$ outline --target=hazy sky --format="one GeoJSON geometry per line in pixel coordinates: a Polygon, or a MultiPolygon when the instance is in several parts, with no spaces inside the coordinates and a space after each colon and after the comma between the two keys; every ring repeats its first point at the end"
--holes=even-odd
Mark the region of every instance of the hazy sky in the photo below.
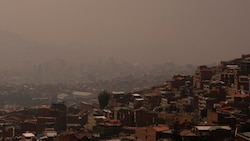
{"type": "MultiPolygon", "coordinates": [[[[0,0],[0,33],[0,37],[8,38],[8,42],[16,42],[17,38],[23,42],[12,45],[22,49],[27,43],[36,49],[50,52],[50,47],[57,46],[58,53],[65,54],[66,58],[70,58],[81,59],[81,57],[76,58],[74,56],[81,56],[81,52],[86,59],[113,58],[120,61],[143,62],[174,62],[180,64],[206,64],[234,58],[244,54],[250,53],[250,0],[187,0],[183,1],[169,0],[102,0],[98,1],[92,0],[76,0],[72,1],[66,0],[20,0],[16,1],[0,0]],[[11,40],[12,36],[16,40],[11,40]],[[12,34],[7,37],[6,34],[12,34]]],[[[6,43],[1,43],[0,49],[3,51],[6,43]]],[[[49,55],[53,55],[58,56],[55,51],[49,55]]],[[[35,53],[39,54],[39,51],[35,53]]]]}

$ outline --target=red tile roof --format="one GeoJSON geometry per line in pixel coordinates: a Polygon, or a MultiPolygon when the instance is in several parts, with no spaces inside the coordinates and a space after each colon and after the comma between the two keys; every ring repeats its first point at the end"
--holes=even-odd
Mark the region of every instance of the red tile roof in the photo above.
{"type": "Polygon", "coordinates": [[[169,130],[169,127],[165,126],[157,126],[153,127],[154,130],[158,132],[163,131],[169,130]]]}
{"type": "Polygon", "coordinates": [[[238,97],[243,98],[250,97],[250,95],[248,94],[235,94],[234,97],[238,97]]]}

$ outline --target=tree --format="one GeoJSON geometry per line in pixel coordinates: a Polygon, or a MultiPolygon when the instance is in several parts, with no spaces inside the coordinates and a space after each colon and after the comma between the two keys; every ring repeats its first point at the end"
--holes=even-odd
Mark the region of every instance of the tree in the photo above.
{"type": "Polygon", "coordinates": [[[110,98],[110,94],[106,91],[105,90],[99,94],[98,97],[99,104],[101,109],[103,109],[108,105],[110,98]]]}
{"type": "Polygon", "coordinates": [[[174,124],[174,126],[172,132],[174,136],[173,140],[174,139],[176,141],[181,141],[180,132],[181,127],[180,122],[178,118],[176,118],[176,120],[174,124]]]}

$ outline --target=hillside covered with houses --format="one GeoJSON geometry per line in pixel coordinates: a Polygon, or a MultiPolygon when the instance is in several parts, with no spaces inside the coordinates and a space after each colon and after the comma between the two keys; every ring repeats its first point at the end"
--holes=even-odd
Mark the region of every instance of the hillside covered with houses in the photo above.
{"type": "MultiPolygon", "coordinates": [[[[104,91],[107,95],[107,104],[101,106],[97,101],[85,99],[78,103],[74,103],[67,105],[62,101],[57,101],[51,104],[44,105],[33,107],[27,107],[6,111],[2,110],[0,114],[0,134],[1,140],[18,140],[29,141],[33,140],[40,141],[93,141],[97,140],[110,141],[194,141],[226,140],[229,141],[237,140],[239,141],[250,140],[250,54],[245,54],[238,58],[227,61],[222,61],[216,66],[199,65],[193,75],[188,75],[176,74],[172,78],[158,85],[132,92],[118,91],[104,91]]],[[[79,100],[79,94],[75,91],[75,101],[79,100]]]]}

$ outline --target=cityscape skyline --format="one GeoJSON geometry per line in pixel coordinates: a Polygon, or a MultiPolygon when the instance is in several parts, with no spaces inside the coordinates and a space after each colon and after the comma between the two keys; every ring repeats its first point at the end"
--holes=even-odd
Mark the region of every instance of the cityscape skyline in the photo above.
{"type": "Polygon", "coordinates": [[[99,1],[72,1],[64,0],[42,1],[0,1],[0,140],[23,141],[98,141],[181,141],[200,140],[211,141],[233,140],[237,141],[250,140],[250,17],[250,0],[237,1],[233,0],[216,0],[202,1],[198,0],[180,1],[154,1],[148,0],[126,1],[111,0],[99,1]]]}

